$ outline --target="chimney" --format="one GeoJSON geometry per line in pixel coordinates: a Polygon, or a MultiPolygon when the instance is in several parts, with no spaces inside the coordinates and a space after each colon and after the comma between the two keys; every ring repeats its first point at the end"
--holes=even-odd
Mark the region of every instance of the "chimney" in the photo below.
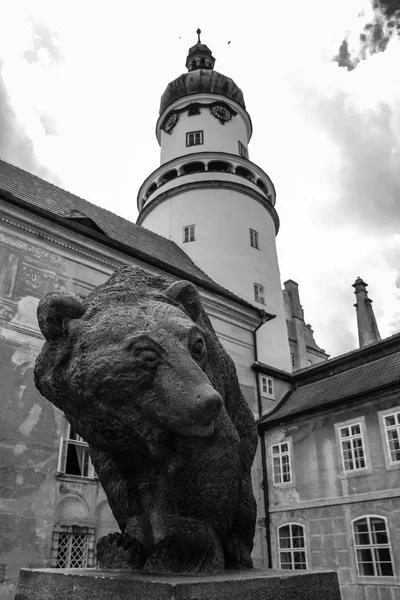
{"type": "Polygon", "coordinates": [[[357,323],[358,327],[359,343],[360,348],[379,341],[381,338],[376,321],[372,305],[372,300],[368,298],[367,285],[360,277],[358,277],[352,287],[355,287],[356,303],[355,305],[357,314],[357,323]]]}

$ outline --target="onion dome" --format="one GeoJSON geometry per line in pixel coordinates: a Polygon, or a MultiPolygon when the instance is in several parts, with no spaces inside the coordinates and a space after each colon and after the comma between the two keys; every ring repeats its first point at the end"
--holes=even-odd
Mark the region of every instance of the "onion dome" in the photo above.
{"type": "Polygon", "coordinates": [[[183,74],[176,79],[169,83],[161,98],[160,109],[160,115],[171,104],[180,98],[191,94],[206,93],[221,95],[231,99],[246,109],[243,94],[240,88],[236,85],[232,79],[213,70],[215,60],[209,48],[200,42],[200,29],[197,29],[198,43],[190,48],[187,56],[186,65],[188,72],[183,74]]]}

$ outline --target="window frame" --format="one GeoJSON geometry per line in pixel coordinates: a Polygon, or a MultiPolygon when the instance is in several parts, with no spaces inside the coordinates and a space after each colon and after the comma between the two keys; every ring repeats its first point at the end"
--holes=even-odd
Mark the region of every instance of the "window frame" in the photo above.
{"type": "Polygon", "coordinates": [[[64,431],[64,435],[60,437],[57,470],[57,476],[82,479],[97,480],[97,477],[90,457],[88,444],[76,433],[77,440],[71,438],[71,426],[69,422],[65,420],[64,431]],[[68,446],[70,445],[76,446],[87,449],[88,455],[88,475],[81,475],[74,473],[66,473],[67,464],[68,446]]]}
{"type": "Polygon", "coordinates": [[[72,537],[74,535],[80,534],[86,536],[86,566],[78,567],[73,567],[82,569],[94,567],[95,528],[83,525],[58,525],[53,528],[52,539],[52,544],[50,566],[61,570],[71,568],[70,566],[61,567],[57,566],[59,561],[60,541],[60,536],[66,534],[72,537]]]}
{"type": "Polygon", "coordinates": [[[260,374],[260,392],[262,396],[275,399],[274,379],[273,378],[263,374],[260,374]],[[263,388],[264,384],[263,380],[265,379],[266,387],[267,389],[266,393],[263,388]],[[271,389],[271,392],[267,391],[271,389]]]}
{"type": "MultiPolygon", "coordinates": [[[[339,457],[339,472],[341,478],[345,478],[366,475],[372,472],[371,460],[366,427],[364,415],[359,417],[349,420],[343,422],[335,423],[335,433],[339,457]],[[341,430],[347,427],[355,426],[356,425],[360,425],[360,435],[362,442],[363,455],[365,464],[365,466],[351,470],[346,470],[345,466],[342,441],[345,439],[339,434],[341,430]]],[[[352,456],[354,460],[354,448],[352,444],[352,456]]],[[[353,439],[352,435],[349,439],[353,439]]]]}
{"type": "Polygon", "coordinates": [[[265,287],[260,284],[256,282],[253,282],[253,289],[255,302],[265,305],[265,287]],[[258,297],[260,299],[257,299],[257,295],[258,297]],[[260,293],[261,290],[261,295],[260,293]]]}
{"type": "Polygon", "coordinates": [[[192,242],[196,240],[195,233],[195,224],[191,224],[189,225],[183,226],[182,235],[182,243],[188,243],[192,242]],[[186,239],[186,230],[188,230],[188,239],[186,239]],[[192,236],[193,233],[193,238],[192,236]]]}
{"type": "Polygon", "coordinates": [[[248,160],[249,156],[247,147],[239,140],[238,141],[238,150],[239,156],[240,156],[245,159],[248,160]]]}
{"type": "Polygon", "coordinates": [[[307,542],[306,529],[304,524],[296,522],[290,522],[288,523],[284,523],[277,527],[277,538],[278,560],[278,568],[283,570],[294,571],[303,571],[308,569],[308,561],[307,542]],[[301,528],[303,533],[302,537],[304,545],[302,547],[295,549],[293,545],[293,536],[292,527],[293,525],[301,528]],[[281,543],[280,534],[280,530],[286,527],[289,527],[290,537],[289,536],[291,546],[287,548],[281,548],[280,541],[281,543]],[[294,569],[294,552],[304,552],[305,562],[304,560],[305,569],[294,569]],[[291,563],[293,566],[289,569],[282,567],[281,553],[286,552],[291,554],[291,563]]]}
{"type": "Polygon", "coordinates": [[[378,413],[379,424],[384,455],[386,467],[387,470],[394,470],[400,468],[400,461],[394,462],[391,461],[389,442],[387,435],[387,429],[384,422],[385,417],[395,414],[400,413],[400,406],[396,406],[391,408],[380,411],[378,413]]]}
{"type": "Polygon", "coordinates": [[[351,520],[352,544],[354,548],[354,554],[357,572],[357,576],[362,579],[370,581],[374,579],[379,581],[386,580],[392,581],[396,578],[395,567],[395,562],[393,558],[392,544],[390,537],[390,531],[388,525],[388,518],[382,515],[372,514],[367,514],[365,515],[360,515],[351,520]],[[388,548],[389,550],[392,571],[392,575],[368,575],[360,574],[359,562],[357,556],[357,550],[365,549],[371,549],[372,564],[376,572],[376,558],[373,549],[388,548]],[[373,540],[371,532],[372,532],[370,521],[371,518],[382,520],[385,524],[385,532],[388,540],[387,544],[356,544],[356,534],[354,526],[356,522],[366,519],[368,524],[368,535],[371,541],[373,540]]]}
{"type": "Polygon", "coordinates": [[[290,353],[291,360],[291,364],[292,368],[296,368],[296,355],[294,353],[290,353]]]}
{"type": "Polygon", "coordinates": [[[195,131],[186,132],[186,147],[191,147],[200,145],[204,145],[204,130],[193,130],[195,131]],[[199,137],[200,141],[196,143],[196,135],[199,134],[199,137]],[[190,136],[193,136],[193,143],[190,143],[190,136]]]}
{"type": "Polygon", "coordinates": [[[250,240],[250,247],[260,250],[259,243],[259,232],[256,230],[252,228],[249,228],[250,240]]]}
{"type": "MultiPolygon", "coordinates": [[[[272,482],[274,487],[292,487],[295,485],[294,478],[294,474],[292,462],[292,442],[291,438],[285,438],[280,441],[276,443],[270,445],[270,452],[272,471],[272,482]],[[288,455],[289,474],[290,478],[289,481],[285,481],[277,482],[275,479],[274,458],[283,456],[288,455]],[[288,448],[286,452],[273,453],[273,448],[277,446],[281,447],[283,444],[287,444],[288,448]]],[[[283,479],[282,459],[280,461],[281,475],[281,479],[283,479]]]]}

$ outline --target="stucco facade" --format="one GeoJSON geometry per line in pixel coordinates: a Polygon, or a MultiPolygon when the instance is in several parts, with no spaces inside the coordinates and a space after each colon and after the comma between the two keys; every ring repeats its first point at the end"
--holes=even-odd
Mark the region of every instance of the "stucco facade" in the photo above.
{"type": "Polygon", "coordinates": [[[268,491],[268,508],[272,566],[278,569],[288,557],[287,544],[280,532],[294,531],[302,533],[303,545],[296,545],[297,559],[304,558],[308,569],[333,569],[338,572],[343,600],[396,600],[400,595],[400,458],[397,425],[388,427],[384,416],[400,414],[400,383],[398,375],[392,374],[392,380],[382,384],[380,380],[385,369],[393,371],[393,367],[400,359],[400,341],[395,339],[396,344],[390,350],[385,342],[376,345],[368,356],[356,351],[339,368],[333,360],[331,368],[318,378],[318,367],[310,371],[310,380],[298,383],[300,395],[296,398],[296,391],[286,400],[287,414],[283,414],[285,402],[273,413],[266,417],[262,426],[265,438],[268,491]],[[364,392],[359,392],[368,376],[369,381],[364,392]],[[353,384],[354,388],[351,397],[345,389],[353,384]],[[393,438],[390,455],[388,434],[393,438]],[[279,473],[281,468],[289,470],[285,476],[279,473]],[[358,532],[369,528],[370,532],[362,535],[358,532]]]}
{"type": "MultiPolygon", "coordinates": [[[[87,565],[95,564],[95,542],[104,534],[118,530],[102,489],[93,472],[85,476],[65,472],[60,455],[60,439],[67,437],[67,424],[62,414],[38,393],[33,384],[33,364],[43,342],[36,320],[36,308],[40,298],[49,290],[63,290],[84,297],[95,286],[103,282],[117,266],[124,264],[136,265],[156,273],[163,272],[144,261],[109,247],[105,236],[102,243],[96,233],[78,227],[75,231],[51,220],[32,212],[28,204],[24,210],[2,199],[0,203],[0,363],[1,397],[0,444],[0,599],[11,600],[20,567],[32,566],[60,566],[60,552],[72,535],[86,540],[87,565]]],[[[252,366],[254,359],[253,332],[260,322],[259,312],[199,286],[204,305],[222,342],[235,361],[242,390],[256,417],[258,413],[256,381],[252,366]]],[[[260,545],[264,535],[259,535],[254,554],[256,564],[263,565],[263,550],[260,545]]],[[[258,502],[262,503],[261,493],[255,483],[258,502]]]]}

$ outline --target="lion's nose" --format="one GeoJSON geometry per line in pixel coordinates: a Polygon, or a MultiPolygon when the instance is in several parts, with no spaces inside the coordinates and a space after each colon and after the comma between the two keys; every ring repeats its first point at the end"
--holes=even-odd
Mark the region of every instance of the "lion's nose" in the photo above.
{"type": "Polygon", "coordinates": [[[217,418],[223,404],[222,399],[218,392],[214,391],[206,396],[203,395],[198,398],[198,405],[200,409],[203,420],[204,419],[208,422],[213,420],[217,418]]]}
{"type": "Polygon", "coordinates": [[[222,407],[222,400],[219,394],[216,393],[216,394],[211,397],[207,399],[204,405],[204,411],[209,412],[215,412],[219,411],[222,407]]]}

